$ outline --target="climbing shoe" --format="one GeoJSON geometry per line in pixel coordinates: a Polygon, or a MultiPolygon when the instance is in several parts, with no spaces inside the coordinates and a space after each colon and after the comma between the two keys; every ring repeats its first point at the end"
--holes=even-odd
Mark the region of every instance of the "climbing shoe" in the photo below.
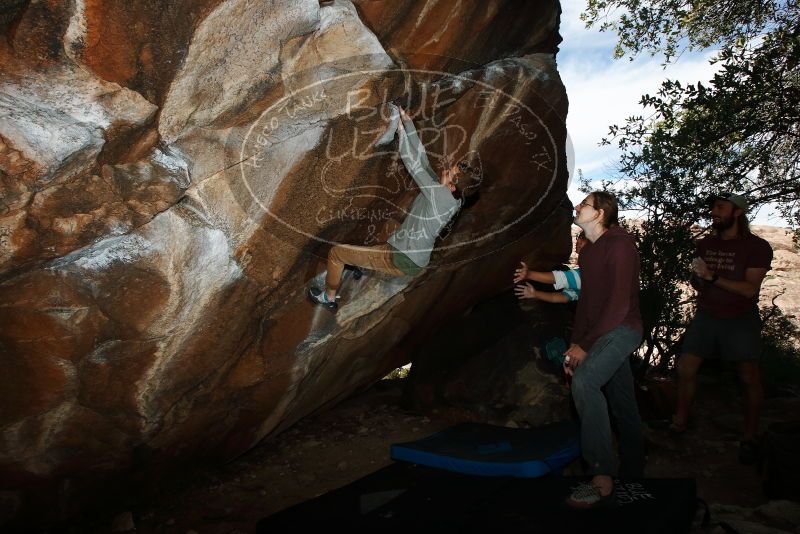
{"type": "Polygon", "coordinates": [[[325,290],[314,286],[313,286],[308,289],[308,293],[309,297],[314,303],[319,304],[329,310],[334,312],[338,309],[338,305],[335,299],[333,301],[329,300],[329,299],[325,290]]]}
{"type": "Polygon", "coordinates": [[[356,266],[351,266],[352,271],[352,275],[354,280],[360,280],[362,277],[364,273],[363,272],[360,268],[356,266]]]}

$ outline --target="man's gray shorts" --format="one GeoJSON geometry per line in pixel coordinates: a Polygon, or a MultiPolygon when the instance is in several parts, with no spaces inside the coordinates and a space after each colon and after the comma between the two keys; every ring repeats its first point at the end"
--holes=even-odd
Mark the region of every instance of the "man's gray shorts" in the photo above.
{"type": "Polygon", "coordinates": [[[758,310],[754,309],[732,319],[719,319],[699,310],[694,319],[687,329],[683,340],[682,353],[695,355],[704,358],[718,357],[727,361],[742,361],[759,359],[761,351],[761,345],[760,334],[762,325],[758,310]]]}

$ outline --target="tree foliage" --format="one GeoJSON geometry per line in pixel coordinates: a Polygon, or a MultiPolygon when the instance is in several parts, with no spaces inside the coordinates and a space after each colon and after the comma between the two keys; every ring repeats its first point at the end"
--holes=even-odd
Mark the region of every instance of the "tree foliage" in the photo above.
{"type": "Polygon", "coordinates": [[[791,17],[790,13],[797,7],[794,1],[770,0],[588,0],[586,10],[581,16],[587,27],[599,26],[601,31],[616,31],[619,40],[615,50],[615,57],[634,57],[643,52],[653,55],[663,54],[667,62],[672,61],[684,51],[720,46],[727,47],[755,40],[761,35],[775,27],[777,21],[791,17]]]}
{"type": "Polygon", "coordinates": [[[800,364],[798,360],[797,342],[800,337],[800,328],[775,304],[774,299],[771,305],[761,307],[761,314],[764,324],[762,331],[762,353],[770,357],[765,358],[762,367],[763,379],[768,388],[777,389],[778,394],[792,394],[800,397],[800,364]]]}
{"type": "Polygon", "coordinates": [[[692,226],[706,215],[705,198],[714,191],[727,190],[746,193],[753,208],[772,202],[792,228],[800,226],[800,69],[800,11],[797,0],[649,0],[589,0],[583,18],[588,26],[599,25],[601,30],[615,31],[619,39],[615,55],[632,59],[642,53],[663,54],[666,63],[677,60],[683,51],[714,47],[717,72],[711,80],[686,85],[674,80],[665,80],[654,95],[644,95],[640,102],[647,114],[628,118],[624,124],[612,126],[604,144],[616,144],[621,150],[618,175],[604,183],[605,188],[617,194],[624,209],[635,210],[644,223],[631,229],[638,237],[642,256],[643,314],[649,330],[645,335],[645,353],[673,356],[675,342],[687,322],[685,296],[678,288],[688,277],[693,238],[698,237],[698,229],[692,226]]]}

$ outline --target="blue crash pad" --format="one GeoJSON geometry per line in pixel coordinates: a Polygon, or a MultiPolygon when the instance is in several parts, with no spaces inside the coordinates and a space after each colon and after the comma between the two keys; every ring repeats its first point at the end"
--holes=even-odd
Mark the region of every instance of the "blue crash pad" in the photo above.
{"type": "Polygon", "coordinates": [[[464,423],[442,431],[423,439],[391,446],[391,457],[394,459],[465,474],[487,476],[506,476],[530,478],[539,477],[551,472],[557,472],[580,456],[579,426],[571,420],[528,429],[517,429],[477,423],[464,423]]]}

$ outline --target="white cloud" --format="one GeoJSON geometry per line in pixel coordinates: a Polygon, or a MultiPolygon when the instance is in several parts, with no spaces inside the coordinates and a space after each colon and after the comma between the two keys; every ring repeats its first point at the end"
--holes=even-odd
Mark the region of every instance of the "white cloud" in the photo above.
{"type": "Polygon", "coordinates": [[[615,151],[609,148],[601,149],[596,146],[603,136],[607,135],[609,125],[622,124],[628,116],[641,115],[646,112],[639,104],[640,97],[645,93],[654,94],[666,76],[689,83],[706,81],[712,77],[715,69],[708,61],[710,54],[704,56],[687,58],[665,70],[655,62],[638,62],[616,61],[607,63],[576,61],[560,63],[559,69],[566,88],[570,104],[567,121],[568,130],[575,148],[577,166],[587,173],[598,169],[601,162],[614,156],[615,151]],[[583,161],[592,166],[584,165],[583,161]]]}
{"type": "Polygon", "coordinates": [[[778,206],[774,203],[768,203],[753,213],[749,214],[752,223],[758,225],[763,225],[784,227],[788,228],[788,224],[785,219],[781,216],[777,210],[778,206]]]}
{"type": "Polygon", "coordinates": [[[569,41],[568,46],[574,48],[602,50],[606,56],[610,58],[616,41],[614,34],[609,32],[601,33],[595,29],[589,30],[585,30],[585,25],[580,19],[580,14],[585,5],[585,0],[565,0],[561,2],[562,11],[560,28],[560,32],[565,41],[569,35],[569,41]]]}
{"type": "MultiPolygon", "coordinates": [[[[717,67],[708,63],[714,52],[685,54],[674,64],[662,69],[660,58],[643,55],[632,61],[625,59],[613,60],[612,53],[616,39],[615,34],[608,32],[602,33],[594,29],[587,30],[578,17],[585,2],[569,0],[562,3],[561,34],[563,38],[558,56],[559,71],[566,88],[570,104],[567,119],[568,132],[574,147],[574,160],[567,161],[571,172],[580,168],[588,179],[595,180],[610,176],[619,156],[619,151],[614,146],[598,147],[600,140],[608,134],[608,126],[615,124],[622,125],[626,118],[633,115],[641,115],[646,112],[638,103],[644,93],[654,94],[664,79],[669,78],[688,83],[710,80],[717,67]]],[[[570,200],[579,201],[583,196],[577,192],[577,177],[572,177],[570,191],[570,200]]]]}

